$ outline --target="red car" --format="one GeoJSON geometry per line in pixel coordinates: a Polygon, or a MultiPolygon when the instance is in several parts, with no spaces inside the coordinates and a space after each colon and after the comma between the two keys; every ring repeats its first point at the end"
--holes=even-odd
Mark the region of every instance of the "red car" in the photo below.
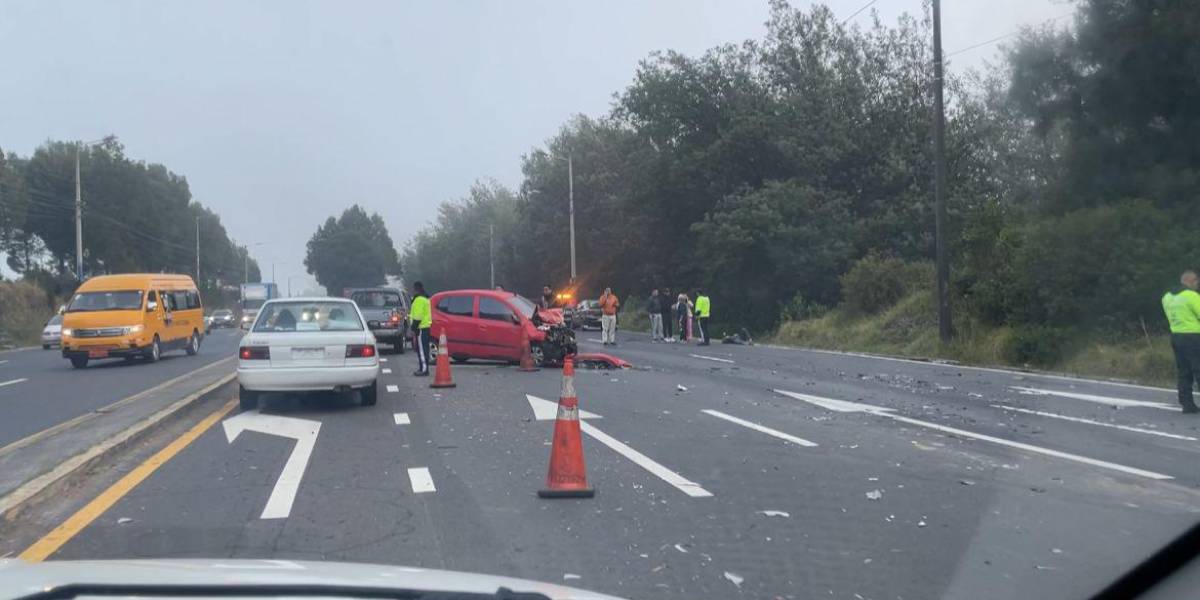
{"type": "Polygon", "coordinates": [[[432,317],[432,333],[435,341],[444,330],[447,337],[448,353],[455,362],[464,362],[473,358],[519,363],[522,352],[522,328],[528,336],[534,362],[540,365],[557,364],[565,355],[577,353],[574,334],[564,323],[561,309],[538,309],[532,301],[512,292],[481,289],[441,291],[431,297],[432,317]]]}

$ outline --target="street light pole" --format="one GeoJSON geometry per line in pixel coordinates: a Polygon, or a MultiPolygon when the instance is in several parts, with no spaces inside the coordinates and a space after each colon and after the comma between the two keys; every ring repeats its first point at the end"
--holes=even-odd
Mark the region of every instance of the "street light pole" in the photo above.
{"type": "Polygon", "coordinates": [[[82,240],[82,212],[80,170],[80,160],[81,144],[77,144],[75,156],[75,229],[76,263],[77,279],[82,282],[84,278],[83,271],[82,240]]]}
{"type": "Polygon", "coordinates": [[[490,289],[495,289],[494,249],[494,224],[489,224],[489,253],[490,275],[490,289]]]}
{"type": "Polygon", "coordinates": [[[196,266],[195,270],[196,274],[196,280],[199,285],[200,279],[200,217],[197,215],[195,228],[196,240],[196,266]]]}
{"type": "Polygon", "coordinates": [[[934,106],[933,124],[935,148],[935,178],[934,182],[935,208],[936,284],[939,335],[942,342],[949,342],[953,334],[949,293],[949,265],[945,238],[946,234],[945,174],[944,106],[943,91],[944,87],[940,0],[932,0],[934,71],[934,106]]]}
{"type": "Polygon", "coordinates": [[[569,212],[570,242],[570,267],[571,283],[574,284],[576,277],[576,255],[575,232],[575,213],[573,197],[573,158],[570,153],[568,156],[569,212]]]}

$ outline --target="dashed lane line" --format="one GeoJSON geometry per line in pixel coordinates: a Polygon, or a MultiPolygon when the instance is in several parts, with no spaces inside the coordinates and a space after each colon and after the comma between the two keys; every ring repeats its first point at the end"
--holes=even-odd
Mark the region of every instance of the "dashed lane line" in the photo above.
{"type": "Polygon", "coordinates": [[[1142,428],[1104,422],[1083,418],[1064,415],[1043,411],[1027,409],[1005,405],[993,404],[994,408],[1068,421],[1081,423],[1139,433],[1187,441],[1200,441],[1195,437],[1142,428]]]}
{"type": "Polygon", "coordinates": [[[405,425],[412,424],[408,413],[394,413],[394,420],[396,425],[405,425]]]}
{"type": "Polygon", "coordinates": [[[736,362],[733,360],[715,357],[696,354],[689,354],[689,356],[696,358],[713,361],[732,364],[736,362]]]}
{"type": "Polygon", "coordinates": [[[18,378],[10,381],[0,382],[0,387],[3,387],[27,381],[29,380],[26,378],[18,378]]]}
{"type": "Polygon", "coordinates": [[[389,368],[385,368],[381,370],[382,374],[391,374],[392,372],[393,371],[389,368]]]}
{"type": "Polygon", "coordinates": [[[386,388],[387,392],[392,393],[398,393],[399,389],[398,385],[387,385],[386,388]]]}
{"type": "Polygon", "coordinates": [[[408,474],[413,491],[413,493],[428,493],[437,491],[428,468],[420,467],[422,468],[408,468],[408,474]]]}
{"type": "Polygon", "coordinates": [[[704,408],[701,412],[748,428],[804,447],[817,447],[817,443],[748,421],[714,410],[704,408]]]}

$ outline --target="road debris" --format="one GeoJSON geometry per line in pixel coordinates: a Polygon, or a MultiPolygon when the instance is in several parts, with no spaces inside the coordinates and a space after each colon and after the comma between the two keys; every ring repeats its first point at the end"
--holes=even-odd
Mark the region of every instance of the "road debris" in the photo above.
{"type": "Polygon", "coordinates": [[[689,553],[689,551],[680,544],[676,543],[673,547],[678,551],[682,553],[689,553]]]}
{"type": "Polygon", "coordinates": [[[118,519],[117,518],[117,523],[121,525],[133,522],[133,519],[128,517],[122,517],[118,519]]]}
{"type": "Polygon", "coordinates": [[[736,573],[725,571],[723,574],[725,579],[731,582],[736,587],[740,589],[741,584],[744,582],[744,578],[736,573]]]}
{"type": "Polygon", "coordinates": [[[577,574],[570,573],[566,573],[562,576],[564,580],[576,580],[581,579],[581,576],[577,574]]]}
{"type": "Polygon", "coordinates": [[[779,517],[790,518],[790,513],[784,511],[774,510],[763,510],[761,511],[756,511],[760,514],[770,517],[779,517]]]}
{"type": "Polygon", "coordinates": [[[865,494],[868,499],[874,501],[880,500],[883,494],[882,490],[877,489],[870,491],[865,494]]]}
{"type": "Polygon", "coordinates": [[[688,390],[689,389],[681,384],[677,384],[677,391],[683,392],[687,392],[688,390]]]}

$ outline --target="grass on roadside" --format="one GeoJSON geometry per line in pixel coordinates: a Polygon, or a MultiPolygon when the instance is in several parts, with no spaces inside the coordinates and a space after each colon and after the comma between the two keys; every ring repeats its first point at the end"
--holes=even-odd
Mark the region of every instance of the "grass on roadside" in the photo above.
{"type": "Polygon", "coordinates": [[[46,292],[36,285],[28,282],[0,281],[0,344],[7,343],[17,346],[28,346],[40,344],[40,333],[47,320],[53,315],[52,304],[46,292]]]}

